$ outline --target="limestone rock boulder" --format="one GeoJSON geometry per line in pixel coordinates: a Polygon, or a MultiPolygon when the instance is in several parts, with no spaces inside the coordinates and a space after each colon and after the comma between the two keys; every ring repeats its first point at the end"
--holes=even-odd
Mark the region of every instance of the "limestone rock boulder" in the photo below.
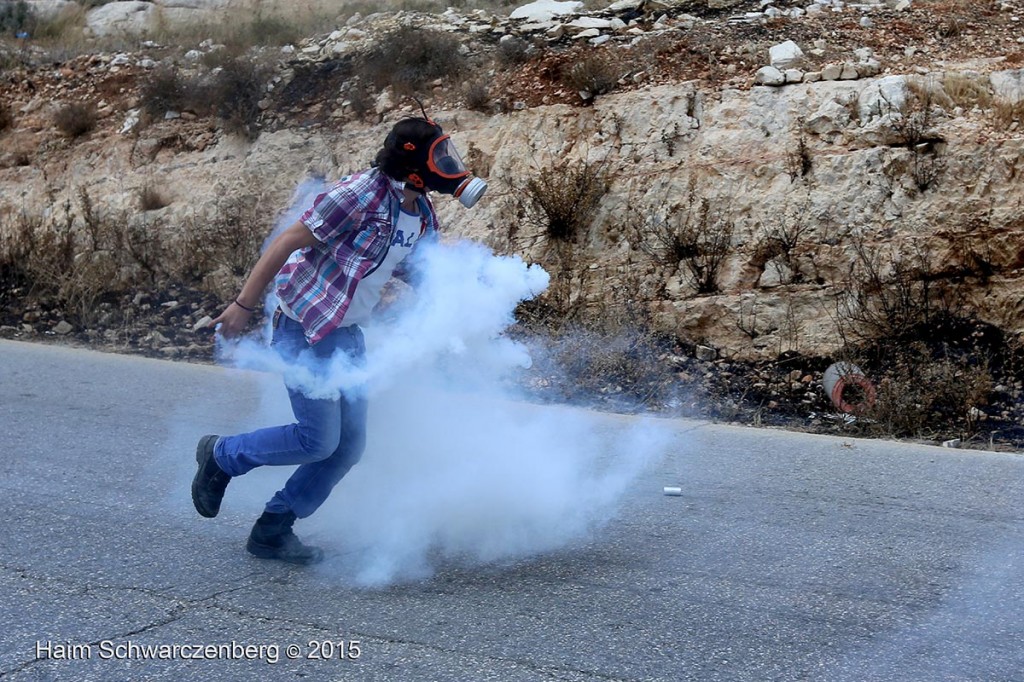
{"type": "Polygon", "coordinates": [[[990,80],[996,97],[1002,99],[1011,103],[1015,103],[1024,100],[1024,69],[1018,69],[1016,70],[1007,70],[995,72],[990,75],[990,80]]]}
{"type": "Polygon", "coordinates": [[[89,11],[86,16],[87,27],[94,35],[102,37],[121,35],[139,36],[156,30],[159,25],[159,14],[158,7],[152,3],[135,0],[131,0],[123,2],[114,2],[99,6],[89,11]]]}

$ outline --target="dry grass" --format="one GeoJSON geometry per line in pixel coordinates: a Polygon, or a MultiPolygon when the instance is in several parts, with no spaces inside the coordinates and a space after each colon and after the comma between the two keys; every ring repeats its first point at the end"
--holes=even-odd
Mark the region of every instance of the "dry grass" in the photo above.
{"type": "Polygon", "coordinates": [[[987,78],[968,74],[954,73],[946,73],[942,79],[942,89],[955,105],[968,110],[976,107],[986,109],[991,106],[993,99],[987,78]]]}
{"type": "Polygon", "coordinates": [[[1020,125],[1024,124],[1024,100],[1014,102],[1003,99],[996,99],[992,110],[995,122],[1000,126],[1004,128],[1008,128],[1014,123],[1020,125]]]}
{"type": "Polygon", "coordinates": [[[887,362],[879,370],[876,402],[865,415],[870,420],[866,428],[880,435],[900,437],[927,437],[933,434],[959,430],[962,438],[967,439],[976,432],[978,424],[977,410],[986,405],[993,388],[993,381],[985,356],[935,354],[927,344],[919,342],[892,350],[887,362]]]}

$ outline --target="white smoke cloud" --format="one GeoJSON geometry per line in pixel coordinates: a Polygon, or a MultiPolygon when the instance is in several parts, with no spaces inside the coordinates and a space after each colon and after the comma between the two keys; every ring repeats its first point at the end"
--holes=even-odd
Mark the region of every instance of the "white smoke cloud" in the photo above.
{"type": "MultiPolygon", "coordinates": [[[[535,406],[522,401],[511,378],[531,364],[527,348],[503,335],[519,302],[542,293],[549,283],[546,271],[517,257],[496,256],[481,245],[463,241],[420,247],[417,254],[422,281],[387,321],[367,328],[367,359],[360,368],[338,358],[324,379],[303,366],[287,365],[264,345],[251,341],[221,343],[222,356],[237,366],[275,371],[312,397],[324,397],[365,385],[370,397],[368,444],[363,460],[343,479],[322,509],[296,527],[299,533],[327,548],[336,557],[323,568],[347,581],[376,586],[427,576],[440,560],[479,563],[513,560],[558,548],[581,538],[613,517],[619,501],[635,477],[664,451],[665,435],[650,424],[609,432],[598,415],[565,406],[535,406]]],[[[229,487],[229,496],[247,483],[241,478],[229,487]]],[[[281,414],[281,423],[289,422],[291,414],[281,414]]],[[[282,482],[292,468],[281,471],[282,482]]]]}

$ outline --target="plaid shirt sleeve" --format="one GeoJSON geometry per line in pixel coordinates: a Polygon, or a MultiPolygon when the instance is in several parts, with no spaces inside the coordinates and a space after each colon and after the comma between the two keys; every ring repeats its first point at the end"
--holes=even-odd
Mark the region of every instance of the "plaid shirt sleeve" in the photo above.
{"type": "Polygon", "coordinates": [[[302,215],[301,220],[320,242],[328,243],[358,226],[362,213],[359,196],[348,187],[336,185],[328,191],[317,196],[314,201],[313,206],[302,215]]]}

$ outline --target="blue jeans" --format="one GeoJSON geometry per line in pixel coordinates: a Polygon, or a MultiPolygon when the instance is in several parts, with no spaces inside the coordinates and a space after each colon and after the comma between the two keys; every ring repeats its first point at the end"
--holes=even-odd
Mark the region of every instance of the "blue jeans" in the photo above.
{"type": "MultiPolygon", "coordinates": [[[[214,454],[218,465],[231,476],[239,476],[258,466],[271,465],[300,465],[284,485],[265,506],[266,511],[274,513],[293,512],[299,519],[311,515],[327,498],[333,488],[361,458],[365,445],[367,402],[361,391],[356,395],[343,394],[336,400],[312,399],[290,386],[288,392],[296,423],[262,429],[238,435],[221,437],[216,443],[214,454]]],[[[289,362],[303,356],[304,360],[320,361],[324,367],[335,351],[347,353],[357,364],[361,362],[365,354],[364,338],[358,326],[339,328],[312,346],[306,342],[301,324],[278,312],[271,345],[289,362]]]]}

